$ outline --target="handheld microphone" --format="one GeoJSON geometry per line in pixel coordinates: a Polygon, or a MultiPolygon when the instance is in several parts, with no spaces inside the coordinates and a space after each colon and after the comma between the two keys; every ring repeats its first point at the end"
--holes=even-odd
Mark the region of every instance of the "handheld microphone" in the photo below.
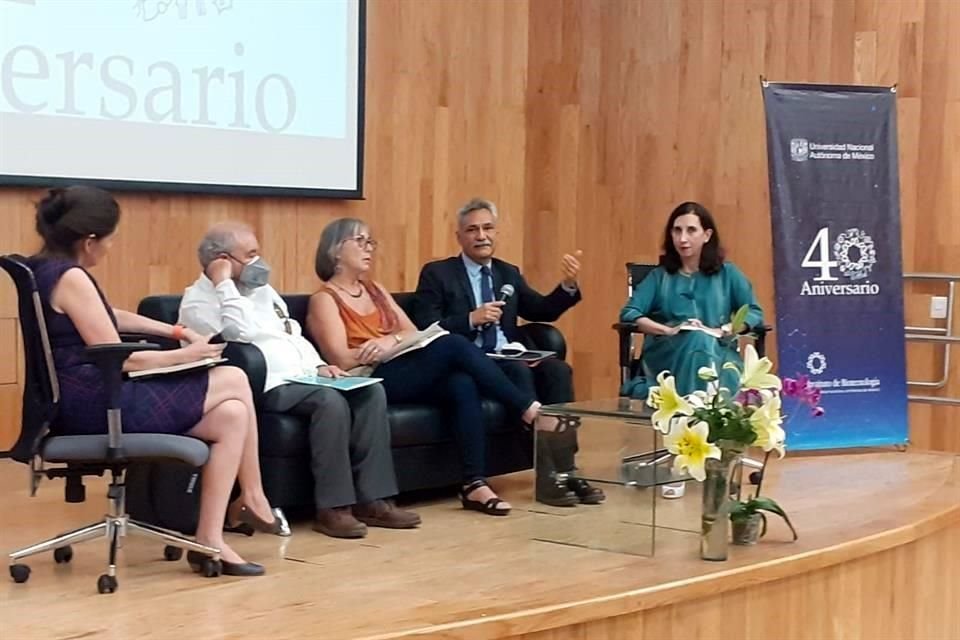
{"type": "MultiPolygon", "coordinates": [[[[504,284],[500,290],[500,294],[498,300],[500,302],[505,302],[515,293],[515,289],[512,285],[508,284],[504,284]]],[[[496,323],[485,323],[482,327],[482,329],[486,329],[494,325],[496,323]]]]}

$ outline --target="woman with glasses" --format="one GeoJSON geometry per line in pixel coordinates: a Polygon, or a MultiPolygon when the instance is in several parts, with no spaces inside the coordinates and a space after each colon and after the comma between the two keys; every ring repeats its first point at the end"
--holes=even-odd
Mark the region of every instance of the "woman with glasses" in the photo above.
{"type": "Polygon", "coordinates": [[[311,297],[306,326],[330,361],[346,371],[363,366],[373,367],[375,376],[382,378],[388,402],[441,404],[449,413],[463,463],[463,482],[460,493],[462,507],[489,515],[507,515],[511,507],[485,481],[485,461],[486,432],[482,414],[480,393],[497,400],[521,417],[528,424],[533,424],[539,412],[540,404],[516,387],[491,360],[464,337],[457,335],[444,335],[422,348],[391,358],[397,347],[418,332],[417,328],[384,287],[369,277],[376,241],[372,239],[368,226],[359,219],[343,218],[330,223],[322,232],[316,255],[315,269],[324,286],[311,297]]]}
{"type": "MultiPolygon", "coordinates": [[[[312,344],[302,334],[300,323],[290,317],[286,302],[269,283],[270,268],[261,256],[259,241],[249,226],[233,222],[214,225],[199,243],[198,258],[203,271],[181,300],[180,322],[202,334],[218,334],[226,340],[252,344],[262,353],[266,371],[259,408],[272,414],[286,414],[307,419],[315,506],[314,531],[336,538],[363,538],[370,526],[397,529],[410,529],[420,525],[419,515],[398,509],[389,498],[398,493],[391,454],[385,392],[377,384],[345,393],[325,386],[295,382],[306,379],[339,377],[343,372],[323,361],[312,344]]],[[[227,514],[229,519],[244,521],[243,512],[227,514]]],[[[280,534],[275,528],[264,527],[260,527],[280,534]]]]}

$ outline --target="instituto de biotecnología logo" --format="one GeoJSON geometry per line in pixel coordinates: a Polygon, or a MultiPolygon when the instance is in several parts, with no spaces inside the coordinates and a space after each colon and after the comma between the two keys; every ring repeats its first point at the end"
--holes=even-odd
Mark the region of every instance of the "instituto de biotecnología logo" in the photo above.
{"type": "Polygon", "coordinates": [[[853,227],[846,229],[837,235],[831,247],[829,227],[821,227],[802,260],[801,267],[816,270],[818,274],[811,280],[805,279],[801,286],[800,296],[818,296],[879,295],[880,285],[869,281],[869,277],[877,261],[876,247],[870,235],[861,229],[853,227]],[[850,282],[842,282],[834,273],[835,269],[850,282]]]}
{"type": "Polygon", "coordinates": [[[871,161],[876,159],[875,144],[860,144],[847,142],[833,143],[812,142],[805,138],[791,138],[790,143],[790,155],[792,160],[796,162],[805,162],[809,160],[838,160],[871,161]]]}
{"type": "Polygon", "coordinates": [[[827,361],[825,355],[817,350],[808,355],[806,362],[806,367],[811,375],[819,375],[825,373],[827,366],[827,361]]]}

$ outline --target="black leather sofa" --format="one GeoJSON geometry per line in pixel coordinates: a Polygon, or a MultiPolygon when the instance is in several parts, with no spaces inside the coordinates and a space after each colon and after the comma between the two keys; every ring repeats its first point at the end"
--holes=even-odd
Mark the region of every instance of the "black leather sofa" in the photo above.
{"type": "MultiPolygon", "coordinates": [[[[461,481],[459,456],[443,412],[433,405],[390,405],[389,418],[392,434],[392,449],[400,492],[455,486],[461,481]]],[[[313,506],[313,484],[310,466],[308,430],[304,418],[258,410],[261,466],[265,491],[271,503],[282,508],[313,506]]],[[[493,476],[529,468],[532,464],[532,437],[515,416],[508,417],[503,407],[494,401],[484,400],[483,408],[488,428],[488,475],[493,476]]],[[[265,362],[259,349],[248,344],[230,343],[224,353],[230,361],[245,370],[250,380],[255,403],[259,406],[262,398],[265,376],[265,362]]],[[[562,334],[550,324],[530,323],[521,328],[526,347],[555,351],[561,359],[565,357],[566,347],[562,334]]],[[[177,321],[180,295],[148,296],[137,306],[140,314],[169,323],[177,321]]],[[[305,294],[284,295],[290,315],[304,326],[309,296],[305,294]]],[[[408,313],[415,294],[401,293],[394,297],[408,313]]]]}

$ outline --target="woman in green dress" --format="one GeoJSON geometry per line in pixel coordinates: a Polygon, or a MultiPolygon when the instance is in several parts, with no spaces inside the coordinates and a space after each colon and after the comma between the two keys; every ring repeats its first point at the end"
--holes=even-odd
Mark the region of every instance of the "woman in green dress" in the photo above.
{"type": "Polygon", "coordinates": [[[742,366],[730,328],[731,315],[745,304],[749,309],[745,322],[748,328],[762,325],[763,317],[749,281],[737,267],[726,261],[714,219],[708,210],[699,203],[685,202],[672,211],[665,228],[660,265],[635,286],[632,296],[620,313],[620,321],[635,323],[645,335],[642,356],[642,372],[624,384],[621,394],[644,399],[660,371],[669,370],[676,380],[676,388],[681,395],[705,388],[707,384],[696,375],[700,367],[714,365],[720,375],[721,385],[733,389],[736,385],[735,373],[721,368],[725,362],[734,362],[742,366]]]}

